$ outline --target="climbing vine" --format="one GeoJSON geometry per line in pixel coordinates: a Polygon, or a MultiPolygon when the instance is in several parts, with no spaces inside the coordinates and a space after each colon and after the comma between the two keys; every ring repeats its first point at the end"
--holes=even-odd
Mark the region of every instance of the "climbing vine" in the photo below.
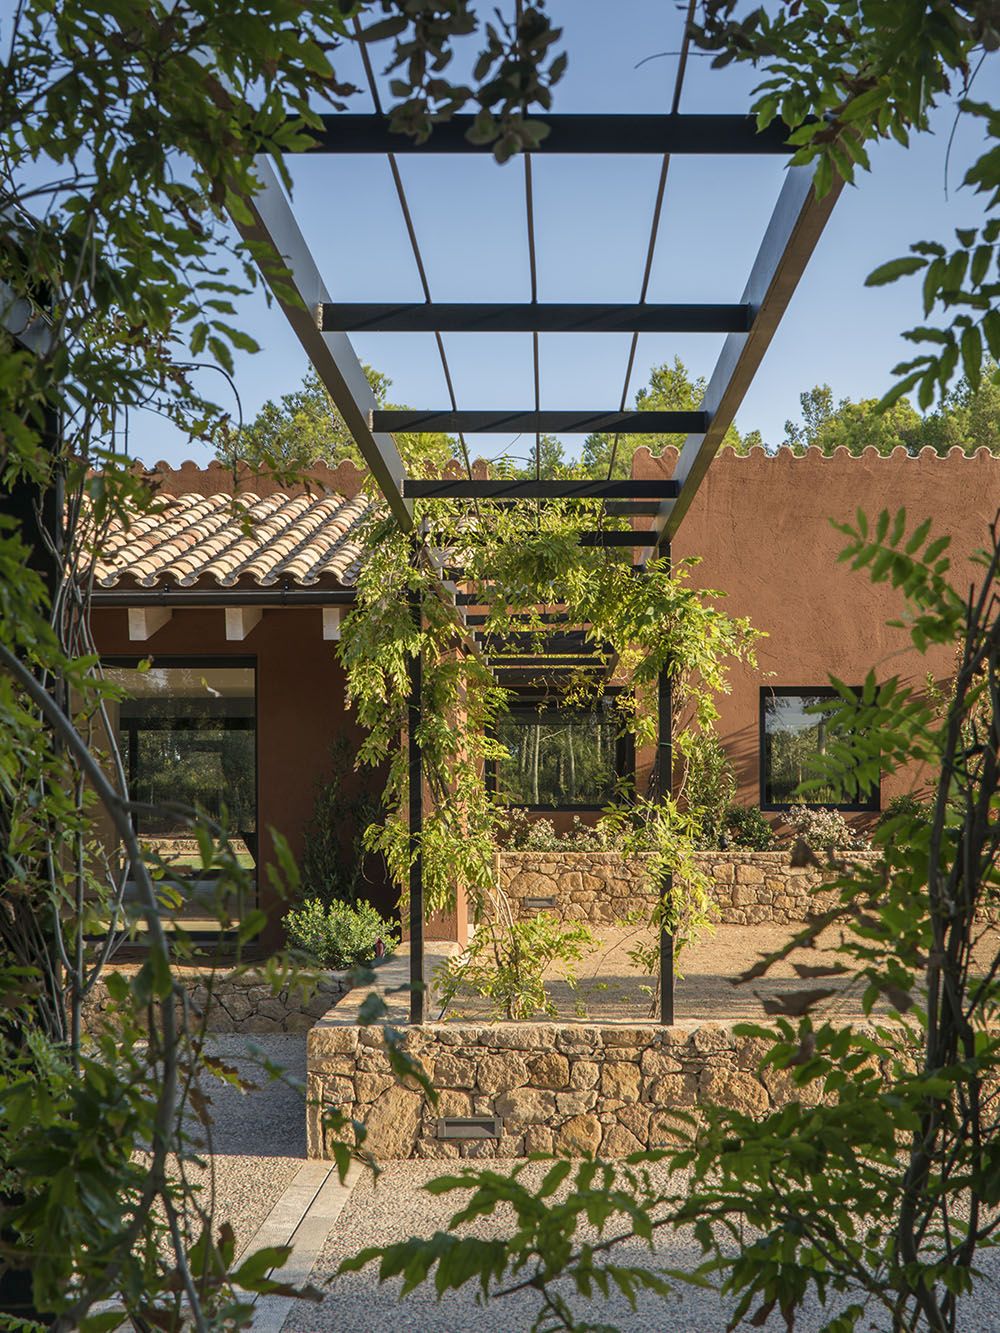
{"type": "MultiPolygon", "coordinates": [[[[484,614],[483,635],[503,640],[514,618],[529,647],[541,649],[552,628],[541,619],[546,608],[560,606],[568,625],[585,626],[590,647],[606,671],[563,674],[545,681],[556,701],[578,707],[593,705],[611,684],[625,693],[617,698],[622,724],[642,746],[656,737],[656,684],[662,668],[671,680],[675,716],[684,725],[710,729],[717,715],[715,696],[726,689],[729,665],[752,660],[758,634],[744,618],[729,616],[717,606],[721,592],[696,588],[690,577],[697,560],[650,559],[641,571],[618,548],[581,546],[580,535],[602,522],[594,501],[560,501],[539,509],[493,502],[463,512],[455,502],[432,501],[418,509],[416,537],[385,518],[368,533],[368,554],[359,578],[356,608],[344,622],[340,653],[348,675],[348,695],[367,734],[357,762],[387,768],[385,821],[368,829],[369,846],[382,852],[405,900],[412,851],[408,823],[408,761],[398,739],[407,726],[410,660],[419,652],[422,664],[422,710],[417,732],[429,800],[418,839],[428,911],[453,906],[457,884],[467,888],[476,920],[513,924],[508,907],[494,881],[493,856],[507,810],[485,781],[486,766],[506,753],[494,738],[497,723],[514,696],[499,684],[463,622],[452,591],[458,586],[484,614]]],[[[628,792],[611,817],[636,826],[660,876],[691,861],[684,850],[693,833],[670,796],[669,781],[659,799],[628,792]]],[[[694,926],[707,920],[708,901],[697,886],[686,903],[674,902],[670,915],[694,926]]]]}

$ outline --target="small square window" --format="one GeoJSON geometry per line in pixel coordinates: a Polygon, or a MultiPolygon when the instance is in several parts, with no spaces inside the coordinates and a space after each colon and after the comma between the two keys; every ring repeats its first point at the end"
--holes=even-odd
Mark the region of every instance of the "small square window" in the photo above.
{"type": "Polygon", "coordinates": [[[817,776],[815,761],[824,751],[831,736],[830,716],[837,711],[840,696],[830,687],[762,687],[760,703],[760,773],[761,805],[763,809],[778,810],[801,804],[859,811],[880,809],[878,788],[857,795],[855,799],[846,801],[832,789],[825,795],[822,789],[811,791],[809,801],[800,800],[796,794],[801,783],[817,776]]]}

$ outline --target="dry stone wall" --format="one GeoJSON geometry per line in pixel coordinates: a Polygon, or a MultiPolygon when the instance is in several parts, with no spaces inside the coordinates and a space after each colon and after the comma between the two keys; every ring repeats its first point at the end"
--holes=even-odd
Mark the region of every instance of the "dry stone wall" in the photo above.
{"type": "MultiPolygon", "coordinates": [[[[290,987],[277,993],[261,976],[251,972],[217,972],[211,975],[197,969],[181,968],[176,973],[186,993],[188,1002],[197,1019],[207,1013],[207,1030],[211,1032],[257,1034],[284,1032],[307,1032],[350,987],[349,973],[326,972],[319,976],[314,991],[308,992],[299,987],[290,987]]],[[[101,1013],[108,1007],[109,999],[104,982],[99,982],[90,996],[84,1010],[85,1025],[92,1030],[99,1025],[101,1013]]],[[[114,969],[125,975],[136,968],[124,965],[114,969]]]]}
{"type": "MultiPolygon", "coordinates": [[[[616,852],[568,851],[557,852],[505,851],[496,855],[495,871],[498,882],[510,898],[518,916],[528,916],[544,908],[564,920],[581,920],[607,926],[633,913],[648,913],[655,898],[651,855],[624,856],[616,852]]],[[[721,924],[748,925],[801,922],[809,911],[821,910],[832,904],[832,895],[822,887],[833,877],[825,868],[792,866],[790,852],[725,851],[697,853],[697,861],[712,883],[721,924]]],[[[853,860],[870,863],[878,858],[876,853],[850,853],[853,860]]]]}
{"type": "Polygon", "coordinates": [[[676,1027],[529,1023],[503,1025],[433,1024],[409,1030],[405,1040],[410,1054],[421,1062],[440,1099],[434,1109],[419,1089],[398,1084],[391,1073],[380,1026],[338,1025],[332,1017],[311,1030],[308,1040],[307,1130],[309,1156],[332,1157],[323,1111],[334,1109],[367,1126],[365,1148],[380,1160],[415,1158],[517,1158],[537,1151],[620,1158],[638,1150],[666,1146],[678,1122],[671,1112],[692,1112],[707,1102],[759,1116],[804,1095],[785,1072],[757,1071],[765,1048],[759,1039],[736,1036],[730,1026],[715,1024],[676,1027]],[[438,1136],[441,1117],[497,1116],[500,1122],[500,1138],[455,1139],[438,1136]]]}

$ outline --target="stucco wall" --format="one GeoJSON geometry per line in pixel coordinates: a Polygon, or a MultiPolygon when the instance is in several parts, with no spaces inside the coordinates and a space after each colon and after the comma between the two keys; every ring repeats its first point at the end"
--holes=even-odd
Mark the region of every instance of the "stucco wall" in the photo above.
{"type": "MultiPolygon", "coordinates": [[[[256,666],[257,710],[258,822],[261,864],[258,868],[259,903],[273,918],[267,943],[276,942],[283,905],[269,885],[266,866],[275,860],[271,828],[283,834],[297,858],[301,854],[305,827],[312,815],[317,787],[329,774],[333,741],[345,737],[354,753],[362,736],[345,702],[345,674],[335,655],[336,643],[322,639],[322,618],[320,608],[265,608],[260,621],[243,642],[225,640],[225,616],[222,608],[175,609],[171,620],[145,643],[129,641],[126,609],[96,609],[93,615],[94,637],[102,656],[150,657],[166,665],[168,657],[201,656],[254,659],[256,666]]],[[[382,911],[390,912],[397,898],[386,882],[375,880],[366,887],[382,911]]],[[[381,791],[379,775],[351,773],[344,782],[345,797],[364,787],[381,791]]],[[[377,874],[377,864],[369,863],[369,873],[377,874]]]]}
{"type": "MultiPolygon", "coordinates": [[[[497,880],[511,900],[517,916],[531,915],[538,910],[550,910],[562,920],[581,920],[596,924],[611,924],[633,912],[648,913],[655,900],[655,887],[650,883],[651,856],[624,857],[614,852],[544,852],[514,851],[497,853],[495,868],[497,880]],[[529,907],[525,900],[552,899],[552,905],[529,907]]],[[[832,895],[821,888],[832,876],[822,869],[792,866],[789,852],[700,852],[695,859],[712,883],[719,923],[744,925],[803,921],[808,911],[822,910],[832,904],[832,895]]],[[[878,858],[873,853],[852,853],[852,859],[868,863],[878,858]]]]}
{"type": "MultiPolygon", "coordinates": [[[[974,575],[967,556],[988,538],[987,527],[1000,507],[1000,458],[982,451],[968,458],[956,450],[944,458],[927,449],[913,459],[900,449],[886,458],[869,449],[856,458],[843,449],[826,458],[815,449],[798,458],[785,449],[772,456],[757,448],[744,458],[724,449],[713,462],[673,542],[674,562],[693,555],[703,559],[691,575],[695,585],[727,592],[724,608],[769,634],[758,647],[759,668],[735,667],[731,674],[732,692],[718,699],[720,734],[737,770],[739,803],[760,803],[758,756],[759,696],[761,687],[826,685],[830,673],[854,685],[873,667],[882,679],[896,674],[920,685],[929,671],[940,679],[950,675],[952,664],[948,648],[934,648],[923,658],[911,649],[905,631],[887,628],[886,621],[899,615],[900,600],[888,584],[872,586],[865,572],[853,573],[836,561],[845,540],[828,520],[851,521],[859,506],[871,515],[905,506],[912,525],[931,515],[936,533],[952,535],[952,575],[962,589],[974,575]]],[[[643,447],[636,452],[633,473],[636,478],[671,476],[678,456],[673,448],[656,457],[643,447]]],[[[909,788],[912,775],[901,775],[883,783],[882,804],[909,788]]],[[[652,755],[638,756],[640,791],[648,780],[652,755]]]]}

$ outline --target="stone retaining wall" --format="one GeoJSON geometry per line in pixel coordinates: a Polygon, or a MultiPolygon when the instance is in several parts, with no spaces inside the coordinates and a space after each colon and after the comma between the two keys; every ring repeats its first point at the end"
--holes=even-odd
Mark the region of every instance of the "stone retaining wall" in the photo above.
{"type": "Polygon", "coordinates": [[[759,1116],[802,1096],[786,1072],[757,1071],[766,1046],[758,1039],[735,1036],[730,1026],[715,1024],[677,1027],[525,1023],[503,1025],[431,1024],[406,1033],[407,1050],[421,1061],[440,1098],[435,1111],[421,1092],[398,1084],[390,1071],[380,1026],[338,1025],[333,1016],[310,1031],[307,1048],[307,1138],[310,1157],[332,1156],[323,1125],[323,1108],[334,1108],[367,1126],[366,1148],[378,1159],[425,1158],[515,1158],[535,1152],[593,1153],[612,1158],[669,1143],[673,1110],[691,1111],[707,1101],[759,1116]],[[502,1127],[499,1139],[450,1139],[437,1137],[439,1116],[498,1115],[502,1127]]]}
{"type": "MultiPolygon", "coordinates": [[[[570,851],[566,852],[504,851],[496,855],[495,870],[498,882],[510,898],[519,917],[541,910],[525,900],[554,900],[550,909],[562,920],[581,920],[606,926],[634,912],[648,913],[656,895],[650,883],[651,855],[627,857],[615,852],[570,851]]],[[[697,853],[697,862],[712,881],[721,924],[755,925],[773,922],[785,924],[803,920],[808,911],[822,910],[832,904],[832,894],[822,892],[822,886],[833,874],[823,869],[794,867],[788,850],[772,852],[734,851],[697,853]]],[[[870,863],[878,859],[878,853],[849,853],[853,860],[870,863]]]]}
{"type": "MultiPolygon", "coordinates": [[[[198,969],[183,968],[175,970],[188,996],[188,1001],[197,1016],[207,1012],[207,1030],[214,1032],[256,1034],[283,1032],[307,1032],[350,988],[349,973],[325,972],[319,977],[314,990],[305,993],[301,987],[291,987],[275,994],[270,984],[254,972],[220,971],[210,975],[198,969]]],[[[106,986],[99,981],[84,1007],[84,1025],[93,1029],[109,1002],[106,986]]],[[[113,970],[126,975],[135,971],[138,965],[123,965],[113,970]]]]}

